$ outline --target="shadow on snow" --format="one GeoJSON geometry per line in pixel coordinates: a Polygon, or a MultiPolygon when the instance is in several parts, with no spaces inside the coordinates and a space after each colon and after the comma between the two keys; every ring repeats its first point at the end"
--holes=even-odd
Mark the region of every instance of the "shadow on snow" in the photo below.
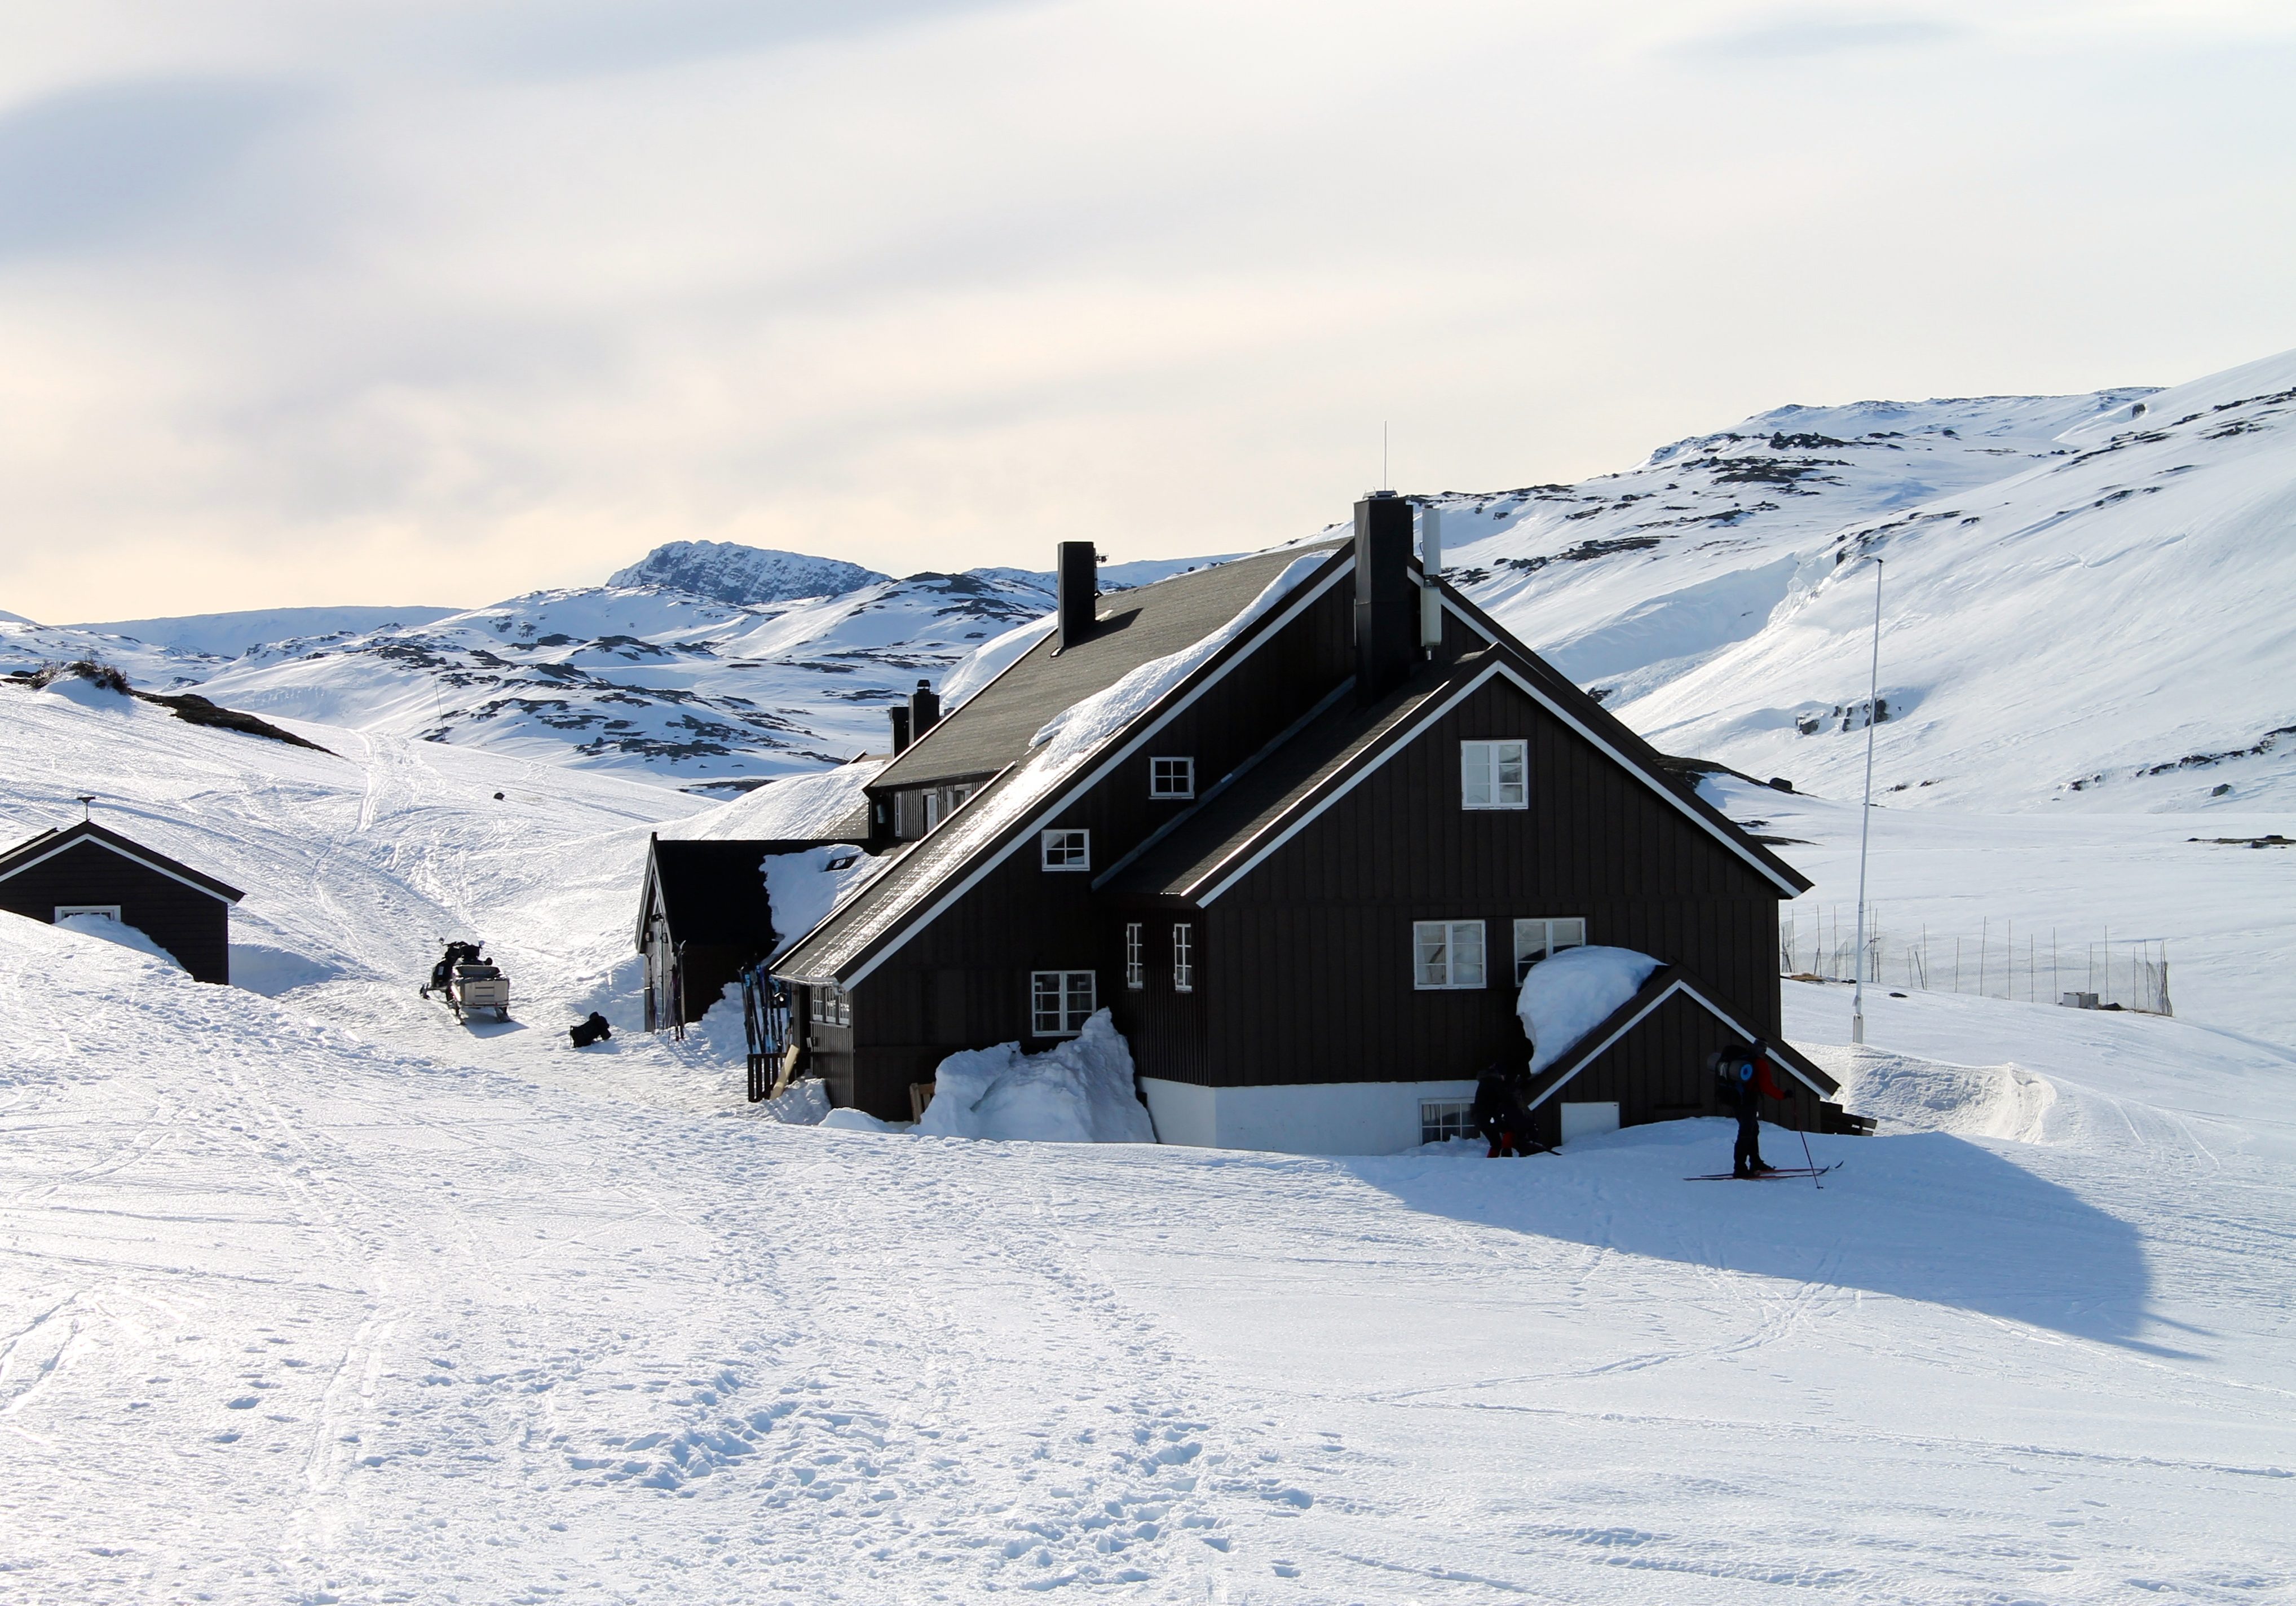
{"type": "MultiPolygon", "coordinates": [[[[1494,1162],[1454,1152],[1335,1159],[1331,1162],[1417,1210],[1512,1231],[1728,1271],[1851,1288],[1961,1309],[2164,1356],[2185,1354],[2140,1340],[2152,1279],[2135,1227],[1980,1145],[1944,1134],[1811,1139],[1818,1162],[1844,1161],[1817,1189],[1808,1178],[1710,1182],[1684,1179],[1728,1168],[1734,1127],[1724,1119],[1668,1122],[1575,1143],[1566,1154],[1494,1162]]],[[[1801,1139],[1787,1130],[1766,1127],[1763,1154],[1773,1165],[1803,1164],[1801,1139]]]]}

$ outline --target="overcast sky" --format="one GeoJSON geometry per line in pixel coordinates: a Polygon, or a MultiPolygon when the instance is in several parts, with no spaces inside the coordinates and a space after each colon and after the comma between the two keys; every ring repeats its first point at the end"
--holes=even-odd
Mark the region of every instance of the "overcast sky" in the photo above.
{"type": "Polygon", "coordinates": [[[1054,541],[1091,537],[1115,560],[1253,546],[1313,530],[1378,481],[1383,421],[1401,489],[1491,488],[1588,476],[1773,405],[2174,383],[2296,344],[2296,6],[2281,0],[1983,0],[1982,4],[1751,5],[1695,0],[1356,4],[705,0],[0,1],[0,608],[50,621],[341,602],[473,604],[545,586],[591,583],[662,540],[706,537],[834,554],[897,573],[993,563],[1047,567],[1054,541]]]}

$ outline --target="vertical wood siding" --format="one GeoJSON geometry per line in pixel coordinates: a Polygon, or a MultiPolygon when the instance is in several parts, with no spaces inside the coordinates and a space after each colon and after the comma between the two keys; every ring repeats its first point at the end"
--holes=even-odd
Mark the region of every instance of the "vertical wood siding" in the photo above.
{"type": "Polygon", "coordinates": [[[119,905],[122,923],[137,928],[176,957],[196,981],[221,984],[229,982],[228,903],[144,866],[94,842],[82,841],[55,856],[0,881],[0,908],[52,924],[55,906],[71,905],[119,905]]]}

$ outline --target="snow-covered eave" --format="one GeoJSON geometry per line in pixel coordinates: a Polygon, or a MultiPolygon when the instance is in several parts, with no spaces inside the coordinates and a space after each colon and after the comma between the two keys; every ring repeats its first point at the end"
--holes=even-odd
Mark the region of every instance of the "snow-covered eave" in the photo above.
{"type": "MultiPolygon", "coordinates": [[[[790,967],[776,973],[801,982],[855,987],[918,931],[939,918],[1029,840],[1044,820],[1072,806],[1242,661],[1354,570],[1353,546],[1335,547],[1324,568],[1296,585],[1279,606],[1271,609],[1102,743],[1094,758],[1078,766],[1073,781],[1047,793],[941,877],[939,896],[928,893],[846,960],[807,970],[802,950],[818,936],[867,901],[866,888],[789,950],[790,967]]],[[[946,830],[971,810],[986,807],[1024,765],[1014,765],[982,787],[935,828],[946,830]]]]}
{"type": "Polygon", "coordinates": [[[1788,1044],[1760,1037],[1714,997],[1712,989],[1678,965],[1664,965],[1651,976],[1639,991],[1589,1032],[1546,1073],[1546,1083],[1527,1103],[1534,1110],[1561,1091],[1571,1080],[1669,999],[1678,995],[1687,996],[1751,1045],[1760,1040],[1771,1053],[1770,1057],[1822,1100],[1833,1097],[1840,1085],[1788,1044]]]}

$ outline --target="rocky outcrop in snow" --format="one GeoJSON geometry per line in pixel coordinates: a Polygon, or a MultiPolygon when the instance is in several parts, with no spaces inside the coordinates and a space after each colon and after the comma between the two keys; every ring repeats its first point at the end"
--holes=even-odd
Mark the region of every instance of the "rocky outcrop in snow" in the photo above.
{"type": "Polygon", "coordinates": [[[801,599],[835,597],[890,578],[844,561],[712,541],[680,541],[657,546],[641,561],[614,573],[606,583],[612,587],[655,586],[681,591],[731,605],[749,607],[801,599]]]}

